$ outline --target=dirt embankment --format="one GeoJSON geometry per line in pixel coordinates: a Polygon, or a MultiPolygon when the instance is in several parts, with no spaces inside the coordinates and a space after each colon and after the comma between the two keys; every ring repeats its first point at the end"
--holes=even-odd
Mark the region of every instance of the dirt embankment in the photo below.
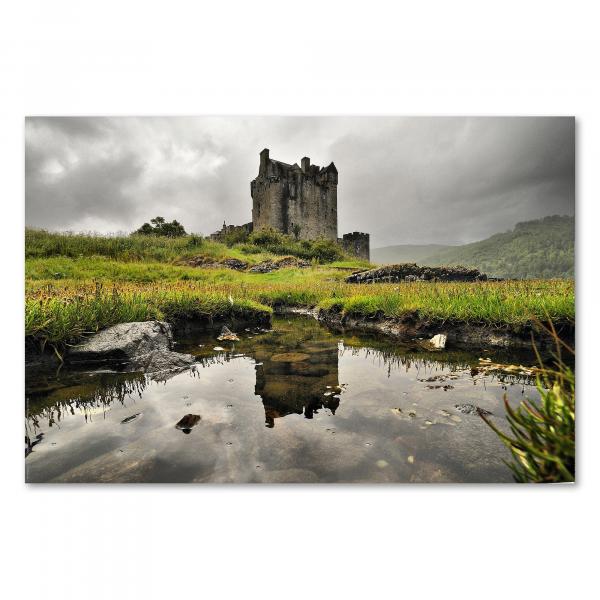
{"type": "MultiPolygon", "coordinates": [[[[385,335],[405,341],[428,339],[439,334],[447,335],[447,346],[484,348],[488,347],[521,348],[532,349],[532,338],[540,350],[552,350],[555,345],[553,338],[541,327],[534,323],[496,326],[480,323],[467,323],[459,321],[442,321],[420,317],[415,311],[396,318],[385,317],[382,313],[369,316],[345,314],[335,309],[292,309],[278,308],[277,312],[291,312],[311,316],[329,327],[342,331],[353,330],[385,335]]],[[[574,346],[575,336],[575,324],[568,321],[554,324],[560,339],[574,346]]]]}

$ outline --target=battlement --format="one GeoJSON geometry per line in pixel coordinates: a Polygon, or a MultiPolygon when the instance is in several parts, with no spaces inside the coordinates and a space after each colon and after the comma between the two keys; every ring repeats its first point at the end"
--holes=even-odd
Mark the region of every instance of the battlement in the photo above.
{"type": "Polygon", "coordinates": [[[366,260],[370,260],[370,234],[361,232],[354,232],[345,234],[337,241],[341,244],[345,251],[358,257],[363,258],[366,260]]]}

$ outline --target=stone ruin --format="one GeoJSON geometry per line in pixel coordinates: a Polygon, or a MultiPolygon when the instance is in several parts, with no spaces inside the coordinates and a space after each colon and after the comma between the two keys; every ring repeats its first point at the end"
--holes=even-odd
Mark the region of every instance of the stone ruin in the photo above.
{"type": "Polygon", "coordinates": [[[326,168],[311,164],[309,157],[303,157],[299,163],[290,164],[269,158],[269,149],[265,148],[260,154],[259,173],[250,185],[252,201],[252,222],[239,226],[228,225],[224,222],[221,230],[211,235],[211,239],[222,240],[229,233],[242,229],[248,232],[270,228],[301,240],[327,239],[338,242],[345,251],[358,257],[370,260],[370,245],[369,234],[359,232],[347,233],[338,239],[337,200],[338,170],[332,161],[326,168]]]}

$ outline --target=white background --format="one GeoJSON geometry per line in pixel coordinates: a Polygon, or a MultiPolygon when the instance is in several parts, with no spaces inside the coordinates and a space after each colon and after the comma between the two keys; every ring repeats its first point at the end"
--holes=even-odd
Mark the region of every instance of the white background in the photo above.
{"type": "Polygon", "coordinates": [[[164,598],[178,596],[217,598],[375,598],[403,596],[413,598],[589,598],[597,595],[598,491],[598,392],[592,387],[598,334],[593,311],[597,302],[593,249],[597,248],[599,135],[598,20],[591,2],[520,1],[484,2],[311,2],[154,2],[44,0],[4,4],[0,18],[2,225],[2,433],[1,590],[5,597],[78,598],[164,598]],[[25,486],[22,446],[23,374],[23,116],[28,115],[87,115],[240,114],[576,115],[578,126],[577,286],[578,308],[578,483],[574,486],[456,486],[315,487],[25,486]]]}

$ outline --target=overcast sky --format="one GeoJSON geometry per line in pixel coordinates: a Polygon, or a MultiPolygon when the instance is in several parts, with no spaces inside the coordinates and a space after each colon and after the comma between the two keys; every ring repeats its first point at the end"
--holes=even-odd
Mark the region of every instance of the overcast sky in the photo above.
{"type": "Polygon", "coordinates": [[[407,243],[467,243],[513,227],[517,222],[553,214],[575,214],[575,124],[572,118],[254,117],[174,117],[162,118],[36,117],[25,120],[25,160],[26,225],[56,230],[111,232],[131,231],[157,215],[181,221],[187,231],[207,234],[221,227],[222,222],[241,224],[251,220],[250,181],[258,174],[259,152],[268,146],[271,157],[291,164],[308,155],[313,164],[326,165],[334,160],[339,172],[338,198],[339,234],[357,230],[371,233],[371,247],[407,243]]]}

